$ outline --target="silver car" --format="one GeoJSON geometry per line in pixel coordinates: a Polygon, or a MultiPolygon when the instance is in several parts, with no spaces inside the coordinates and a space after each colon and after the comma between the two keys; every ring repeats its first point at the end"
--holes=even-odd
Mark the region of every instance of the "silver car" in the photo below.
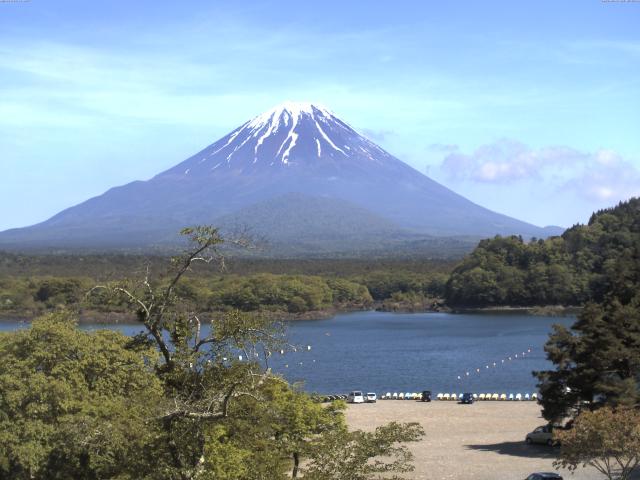
{"type": "Polygon", "coordinates": [[[557,441],[553,437],[553,427],[550,425],[546,425],[544,426],[539,426],[533,431],[527,434],[525,440],[527,444],[545,444],[551,446],[557,445],[557,441]]]}

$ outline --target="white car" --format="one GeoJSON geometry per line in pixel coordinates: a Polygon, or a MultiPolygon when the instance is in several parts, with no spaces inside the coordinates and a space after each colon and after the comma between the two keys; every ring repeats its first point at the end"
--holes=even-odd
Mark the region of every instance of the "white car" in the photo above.
{"type": "Polygon", "coordinates": [[[377,399],[377,397],[376,393],[368,392],[366,395],[365,402],[368,403],[376,403],[377,399]]]}
{"type": "Polygon", "coordinates": [[[362,391],[351,391],[347,397],[347,402],[350,403],[363,403],[365,402],[365,398],[362,391]]]}

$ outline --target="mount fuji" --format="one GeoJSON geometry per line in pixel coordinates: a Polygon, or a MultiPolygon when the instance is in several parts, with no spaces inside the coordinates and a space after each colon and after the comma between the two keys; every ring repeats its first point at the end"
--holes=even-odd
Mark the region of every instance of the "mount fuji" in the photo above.
{"type": "Polygon", "coordinates": [[[308,103],[285,102],[247,122],[186,160],[146,181],[137,181],[115,188],[61,212],[37,225],[0,232],[0,247],[13,249],[54,248],[122,249],[175,244],[177,230],[191,224],[242,225],[256,231],[276,244],[304,250],[340,250],[378,246],[383,242],[447,236],[483,237],[504,234],[544,237],[561,232],[557,227],[541,228],[489,210],[466,199],[402,162],[359,133],[324,107],[308,103]]]}

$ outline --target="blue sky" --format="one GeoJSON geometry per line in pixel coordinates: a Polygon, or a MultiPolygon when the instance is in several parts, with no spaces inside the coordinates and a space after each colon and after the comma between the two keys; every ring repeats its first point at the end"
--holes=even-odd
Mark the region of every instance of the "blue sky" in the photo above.
{"type": "Polygon", "coordinates": [[[113,186],[149,177],[181,161],[255,115],[287,99],[322,103],[397,157],[467,197],[489,208],[541,225],[586,222],[591,211],[640,193],[640,2],[576,1],[336,2],[178,2],[140,1],[80,2],[33,0],[23,3],[0,3],[0,230],[35,223],[113,186]]]}

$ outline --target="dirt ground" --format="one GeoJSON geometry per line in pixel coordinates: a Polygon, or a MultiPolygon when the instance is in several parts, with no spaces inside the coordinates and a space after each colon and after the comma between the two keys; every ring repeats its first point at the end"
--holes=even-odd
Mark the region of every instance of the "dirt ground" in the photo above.
{"type": "MultiPolygon", "coordinates": [[[[454,402],[435,401],[430,403],[393,400],[380,400],[374,404],[349,405],[346,415],[349,426],[354,429],[372,430],[377,426],[391,421],[404,422],[419,422],[425,430],[426,434],[421,441],[409,447],[415,456],[415,471],[405,476],[409,479],[524,480],[531,472],[556,471],[552,464],[559,448],[524,444],[525,434],[546,422],[540,416],[540,406],[535,402],[477,402],[472,405],[460,405],[454,402]]],[[[604,478],[595,469],[578,469],[573,475],[567,470],[558,471],[565,479],[587,480],[604,478]]]]}

